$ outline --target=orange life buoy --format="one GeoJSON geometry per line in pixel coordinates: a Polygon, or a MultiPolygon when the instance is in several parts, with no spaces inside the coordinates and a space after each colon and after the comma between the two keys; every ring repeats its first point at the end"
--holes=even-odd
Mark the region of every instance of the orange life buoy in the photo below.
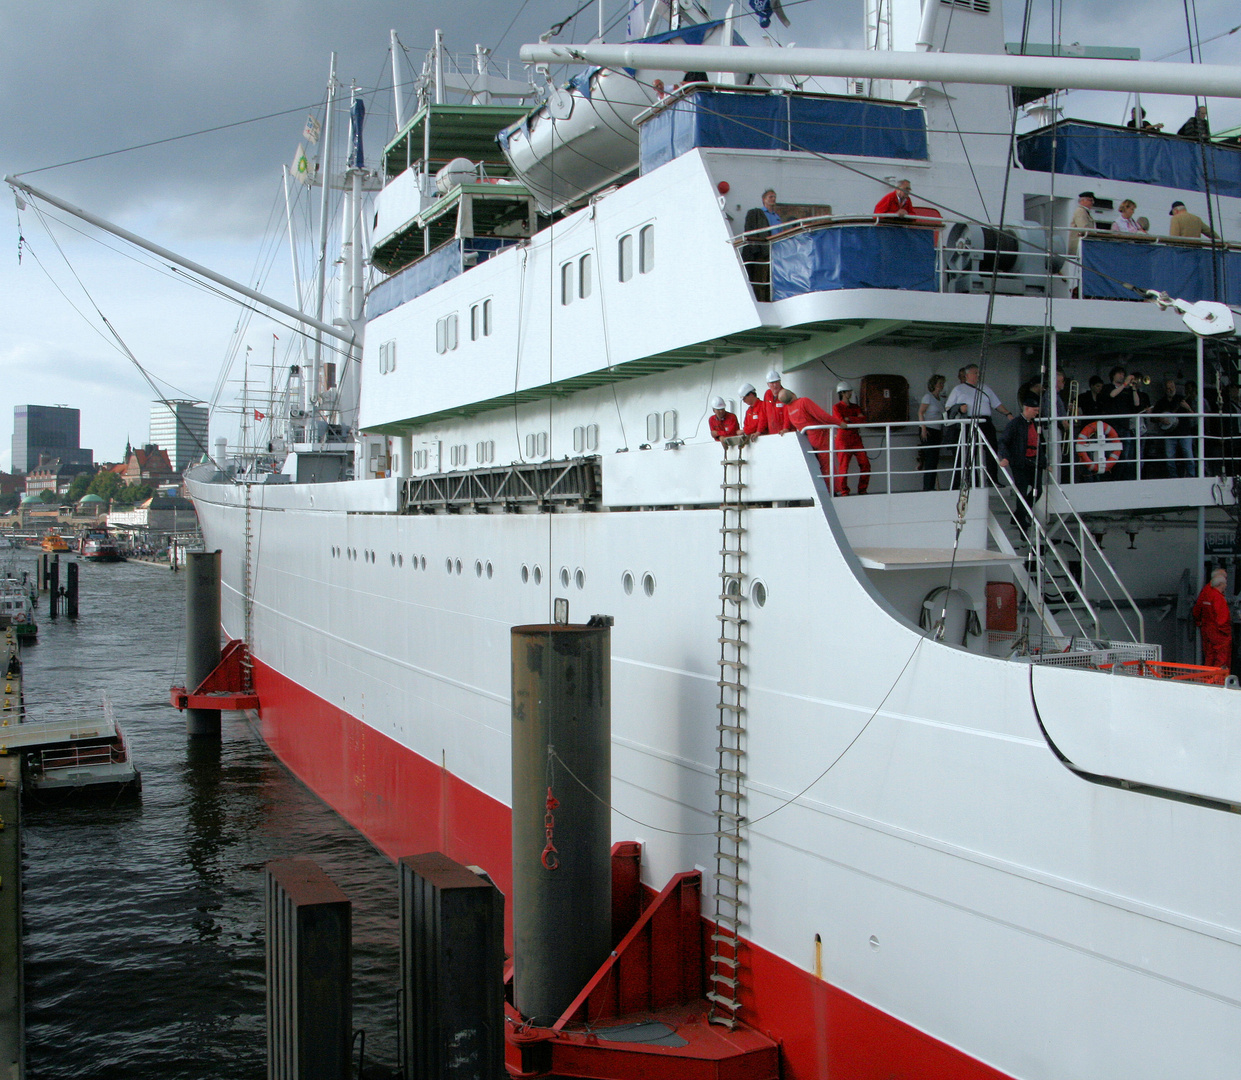
{"type": "Polygon", "coordinates": [[[1111,470],[1121,455],[1123,444],[1117,431],[1109,424],[1103,421],[1089,423],[1079,434],[1076,443],[1078,459],[1086,466],[1088,471],[1103,473],[1111,470]]]}

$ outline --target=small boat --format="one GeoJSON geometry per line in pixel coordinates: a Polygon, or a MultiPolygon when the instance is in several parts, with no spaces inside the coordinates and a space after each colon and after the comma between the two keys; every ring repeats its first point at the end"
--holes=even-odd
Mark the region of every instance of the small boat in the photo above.
{"type": "Polygon", "coordinates": [[[71,551],[70,545],[67,542],[60,534],[54,531],[50,531],[43,536],[40,546],[42,551],[54,553],[67,553],[71,551]]]}
{"type": "Polygon", "coordinates": [[[11,577],[1,577],[0,582],[0,628],[11,627],[17,640],[23,643],[33,642],[37,637],[37,625],[34,618],[34,602],[28,585],[11,577]]]}
{"type": "Polygon", "coordinates": [[[79,540],[78,552],[85,560],[93,562],[117,562],[124,561],[124,557],[115,543],[107,533],[98,531],[88,533],[79,540]]]}

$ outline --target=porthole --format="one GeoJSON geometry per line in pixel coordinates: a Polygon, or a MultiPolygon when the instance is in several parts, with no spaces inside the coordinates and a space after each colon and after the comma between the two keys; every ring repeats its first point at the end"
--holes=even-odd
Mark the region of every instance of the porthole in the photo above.
{"type": "Polygon", "coordinates": [[[570,583],[570,570],[566,567],[562,567],[560,570],[559,575],[561,587],[567,589],[570,583]]]}
{"type": "Polygon", "coordinates": [[[522,584],[529,583],[530,574],[529,567],[523,564],[520,571],[522,584]]]}
{"type": "Polygon", "coordinates": [[[536,586],[541,584],[542,578],[542,571],[540,566],[536,564],[533,573],[533,579],[536,586]]]}
{"type": "Polygon", "coordinates": [[[488,579],[492,579],[494,570],[492,562],[491,561],[487,561],[485,565],[486,575],[488,579]]]}
{"type": "Polygon", "coordinates": [[[457,559],[454,564],[455,572],[459,576],[462,572],[462,564],[460,559],[457,559]]]}
{"type": "Polygon", "coordinates": [[[765,604],[767,600],[767,589],[764,582],[756,580],[751,587],[751,598],[753,602],[757,607],[762,608],[765,604]]]}
{"type": "Polygon", "coordinates": [[[390,553],[390,564],[395,567],[397,561],[395,553],[390,553]]]}
{"type": "Polygon", "coordinates": [[[480,578],[482,577],[483,569],[482,564],[480,560],[476,560],[474,566],[476,577],[480,578]]]}
{"type": "Polygon", "coordinates": [[[622,588],[626,595],[632,595],[635,583],[633,574],[629,571],[625,571],[622,576],[622,588]]]}
{"type": "Polygon", "coordinates": [[[420,568],[425,571],[427,564],[426,557],[422,556],[420,560],[420,568]]]}
{"type": "Polygon", "coordinates": [[[585,576],[583,568],[578,568],[575,572],[574,578],[576,586],[579,590],[584,589],[585,576]]]}
{"type": "Polygon", "coordinates": [[[731,577],[727,582],[725,589],[726,595],[732,598],[739,598],[741,595],[741,585],[739,580],[731,577]]]}
{"type": "Polygon", "coordinates": [[[450,557],[445,559],[445,564],[446,572],[451,575],[453,568],[452,560],[450,557]]]}
{"type": "Polygon", "coordinates": [[[403,553],[398,553],[396,557],[397,565],[399,567],[403,567],[403,553]]]}
{"type": "Polygon", "coordinates": [[[656,587],[656,583],[652,574],[648,572],[643,575],[642,584],[645,595],[649,597],[653,596],[656,587]]]}

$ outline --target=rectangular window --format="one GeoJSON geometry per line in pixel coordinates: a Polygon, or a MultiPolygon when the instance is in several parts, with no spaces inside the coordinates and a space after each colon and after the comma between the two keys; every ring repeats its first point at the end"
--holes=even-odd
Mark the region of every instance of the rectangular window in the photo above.
{"type": "Polygon", "coordinates": [[[633,234],[626,234],[619,239],[618,246],[618,277],[621,282],[628,282],[633,277],[633,234]]]}
{"type": "Polygon", "coordinates": [[[671,440],[677,438],[677,412],[673,410],[664,411],[663,418],[663,437],[667,440],[671,440]]]}
{"type": "Polygon", "coordinates": [[[592,292],[592,255],[588,253],[581,256],[578,269],[579,283],[579,297],[584,299],[590,296],[592,292]]]}
{"type": "Polygon", "coordinates": [[[458,344],[458,317],[455,312],[447,317],[445,331],[445,341],[446,347],[445,351],[451,351],[456,349],[458,344]]]}
{"type": "Polygon", "coordinates": [[[641,229],[639,235],[639,269],[642,274],[650,273],[654,266],[654,224],[648,224],[641,229]]]}
{"type": "Polygon", "coordinates": [[[650,413],[647,417],[647,443],[653,443],[659,440],[660,424],[660,417],[659,413],[650,413]]]}
{"type": "Polygon", "coordinates": [[[482,321],[483,327],[482,332],[484,336],[490,336],[492,332],[492,299],[485,299],[482,305],[482,321]]]}
{"type": "Polygon", "coordinates": [[[436,321],[436,353],[443,354],[446,350],[446,321],[443,317],[436,321]]]}
{"type": "Polygon", "coordinates": [[[578,426],[573,429],[573,447],[575,453],[580,453],[584,450],[585,444],[585,430],[583,426],[578,426]]]}
{"type": "Polygon", "coordinates": [[[596,423],[586,426],[586,449],[593,452],[598,449],[599,437],[599,427],[596,423]]]}
{"type": "Polygon", "coordinates": [[[471,306],[470,311],[470,337],[471,341],[477,341],[482,332],[481,325],[481,312],[479,303],[471,306]]]}
{"type": "Polygon", "coordinates": [[[574,272],[574,265],[571,261],[561,265],[561,305],[568,305],[573,301],[575,293],[574,272]]]}

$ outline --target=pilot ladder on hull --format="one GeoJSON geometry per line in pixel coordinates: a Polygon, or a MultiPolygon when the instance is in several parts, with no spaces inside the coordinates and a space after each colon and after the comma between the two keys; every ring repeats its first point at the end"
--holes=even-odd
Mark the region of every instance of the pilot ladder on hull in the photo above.
{"type": "Polygon", "coordinates": [[[721,537],[719,670],[717,790],[714,919],[707,998],[712,1002],[711,1021],[732,1028],[737,1022],[740,1009],[741,964],[738,935],[743,921],[745,874],[744,843],[741,830],[744,823],[745,737],[745,620],[742,613],[744,599],[743,446],[740,439],[728,439],[724,445],[721,537]]]}

